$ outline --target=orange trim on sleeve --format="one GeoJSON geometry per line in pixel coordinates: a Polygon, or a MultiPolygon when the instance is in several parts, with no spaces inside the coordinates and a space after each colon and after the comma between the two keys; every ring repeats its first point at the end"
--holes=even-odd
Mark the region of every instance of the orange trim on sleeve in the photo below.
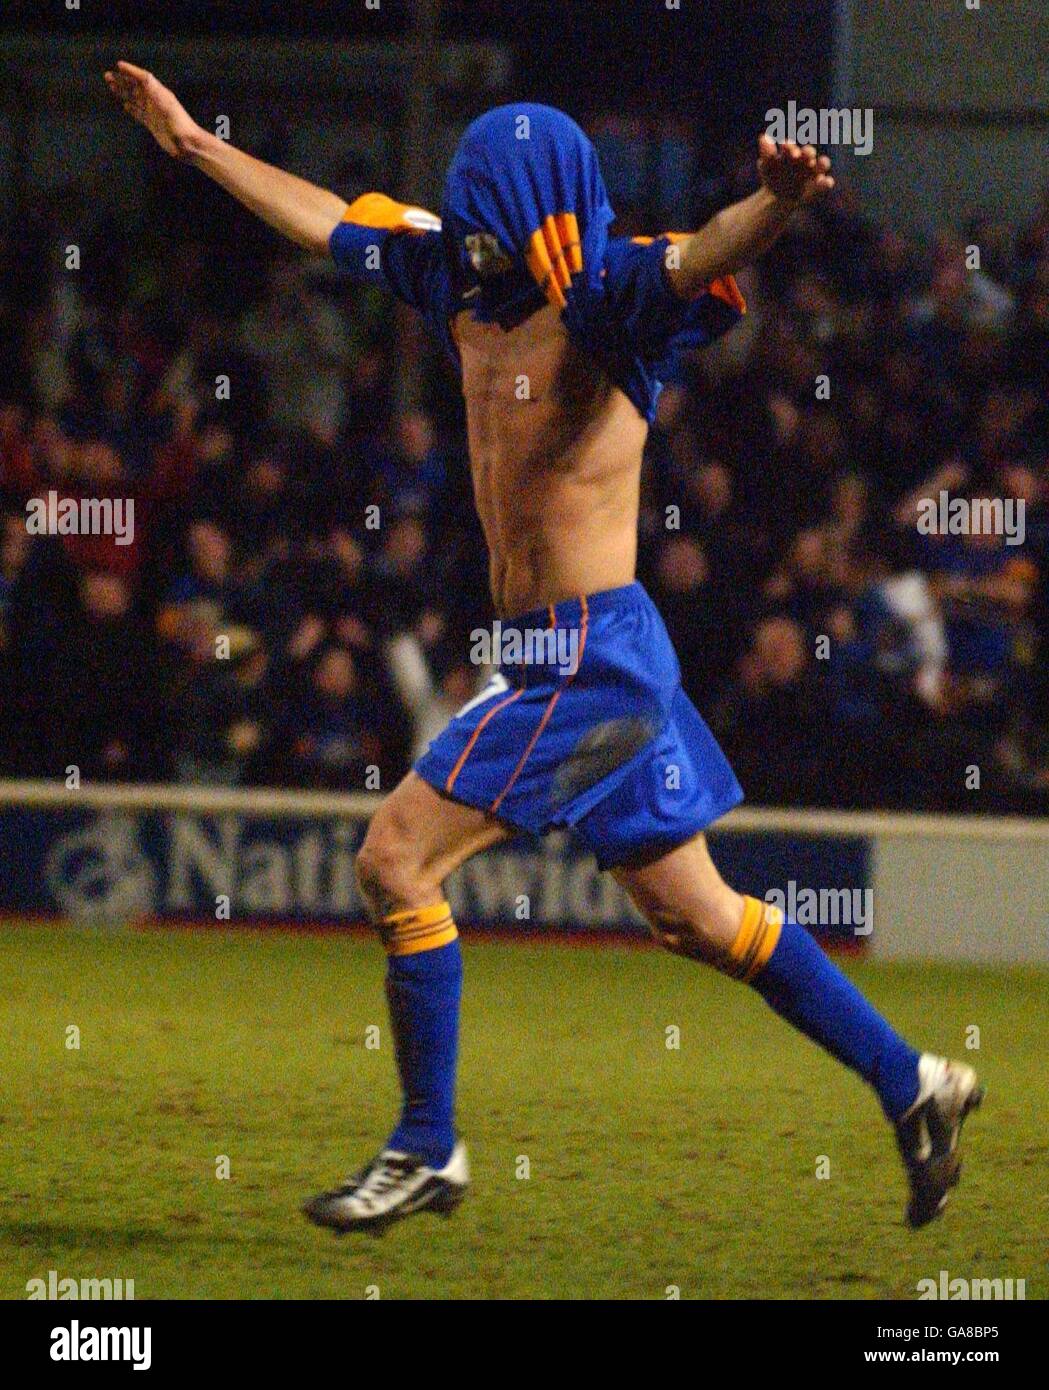
{"type": "Polygon", "coordinates": [[[708,292],[714,297],[720,299],[741,314],[746,314],[746,303],[733,275],[730,275],[709,283],[708,292]]]}
{"type": "Polygon", "coordinates": [[[372,192],[361,195],[349,205],[342,220],[362,226],[395,231],[423,232],[441,230],[441,221],[437,216],[423,208],[398,202],[381,193],[372,192]]]}
{"type": "MultiPolygon", "coordinates": [[[[677,244],[687,239],[693,233],[677,232],[665,232],[660,234],[660,237],[669,241],[673,244],[677,244]]],[[[652,236],[642,235],[631,237],[631,241],[635,244],[646,246],[654,243],[658,238],[652,236]]]]}

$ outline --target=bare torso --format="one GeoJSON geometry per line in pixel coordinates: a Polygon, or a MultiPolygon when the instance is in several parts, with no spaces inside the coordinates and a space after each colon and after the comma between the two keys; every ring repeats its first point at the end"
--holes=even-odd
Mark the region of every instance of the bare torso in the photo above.
{"type": "Polygon", "coordinates": [[[474,497],[489,549],[492,596],[499,616],[511,616],[571,597],[629,584],[635,574],[641,457],[648,427],[635,406],[571,341],[554,307],[544,307],[510,331],[460,313],[454,324],[461,362],[474,497]]]}

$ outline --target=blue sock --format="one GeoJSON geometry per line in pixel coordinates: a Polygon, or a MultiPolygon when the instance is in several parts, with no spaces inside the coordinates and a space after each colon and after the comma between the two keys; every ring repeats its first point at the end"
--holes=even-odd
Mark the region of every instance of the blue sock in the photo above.
{"type": "Polygon", "coordinates": [[[743,927],[732,953],[735,960],[751,968],[739,971],[779,1015],[870,1083],[878,1095],[887,1118],[894,1121],[914,1102],[918,1093],[918,1053],[904,1041],[829,958],[805,929],[790,921],[784,921],[775,939],[776,921],[756,899],[748,898],[743,927]],[[749,927],[755,916],[752,904],[761,910],[757,927],[749,927]]]}
{"type": "Polygon", "coordinates": [[[435,907],[397,914],[382,924],[389,953],[386,990],[404,1101],[400,1120],[388,1142],[389,1148],[420,1155],[427,1165],[440,1168],[448,1162],[455,1141],[454,1106],[462,969],[460,944],[447,902],[435,907]]]}

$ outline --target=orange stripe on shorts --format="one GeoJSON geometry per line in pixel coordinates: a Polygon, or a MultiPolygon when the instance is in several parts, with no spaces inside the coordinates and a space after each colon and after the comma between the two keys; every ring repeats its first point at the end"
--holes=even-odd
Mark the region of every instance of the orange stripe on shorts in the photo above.
{"type": "MultiPolygon", "coordinates": [[[[513,786],[545,728],[564,689],[574,678],[581,666],[585,649],[588,620],[588,606],[585,595],[580,597],[581,608],[579,656],[575,671],[568,678],[563,687],[558,688],[550,699],[538,726],[507,783],[489,808],[490,813],[495,814],[503,800],[513,786]]],[[[550,605],[551,624],[556,630],[556,609],[550,605]]]]}
{"type": "Polygon", "coordinates": [[[450,773],[445,785],[445,791],[450,793],[459,774],[466,762],[481,732],[495,714],[518,698],[523,692],[523,687],[502,700],[486,713],[473,732],[467,744],[450,773]]]}

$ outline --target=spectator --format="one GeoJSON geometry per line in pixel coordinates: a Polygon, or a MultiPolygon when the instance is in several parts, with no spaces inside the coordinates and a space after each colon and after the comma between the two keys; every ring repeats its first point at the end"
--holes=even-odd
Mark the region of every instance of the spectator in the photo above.
{"type": "MultiPolygon", "coordinates": [[[[0,298],[5,373],[0,402],[0,763],[23,775],[53,775],[71,761],[104,777],[177,776],[246,783],[271,780],[356,788],[377,768],[386,787],[484,677],[464,662],[469,630],[491,619],[484,546],[474,511],[459,399],[436,352],[423,360],[423,407],[394,403],[403,322],[372,289],[350,289],[324,272],[273,259],[261,240],[232,241],[211,265],[212,231],[144,255],[95,217],[82,278],[60,272],[54,227],[81,220],[82,188],[24,231],[15,261],[25,271],[0,298]],[[28,536],[24,506],[52,489],[61,497],[134,501],[134,544],[119,547],[112,536],[28,536]],[[244,288],[264,289],[246,311],[244,288]]],[[[785,239],[747,276],[747,322],[664,390],[644,458],[639,564],[679,649],[684,683],[717,729],[753,800],[967,809],[965,766],[978,761],[984,774],[981,809],[1049,810],[1049,194],[1026,227],[1010,227],[981,209],[964,231],[944,227],[929,247],[865,219],[845,185],[822,208],[799,215],[785,239]],[[920,535],[918,506],[943,492],[960,501],[1024,501],[1027,536],[1015,547],[994,534],[920,535]]]]}

